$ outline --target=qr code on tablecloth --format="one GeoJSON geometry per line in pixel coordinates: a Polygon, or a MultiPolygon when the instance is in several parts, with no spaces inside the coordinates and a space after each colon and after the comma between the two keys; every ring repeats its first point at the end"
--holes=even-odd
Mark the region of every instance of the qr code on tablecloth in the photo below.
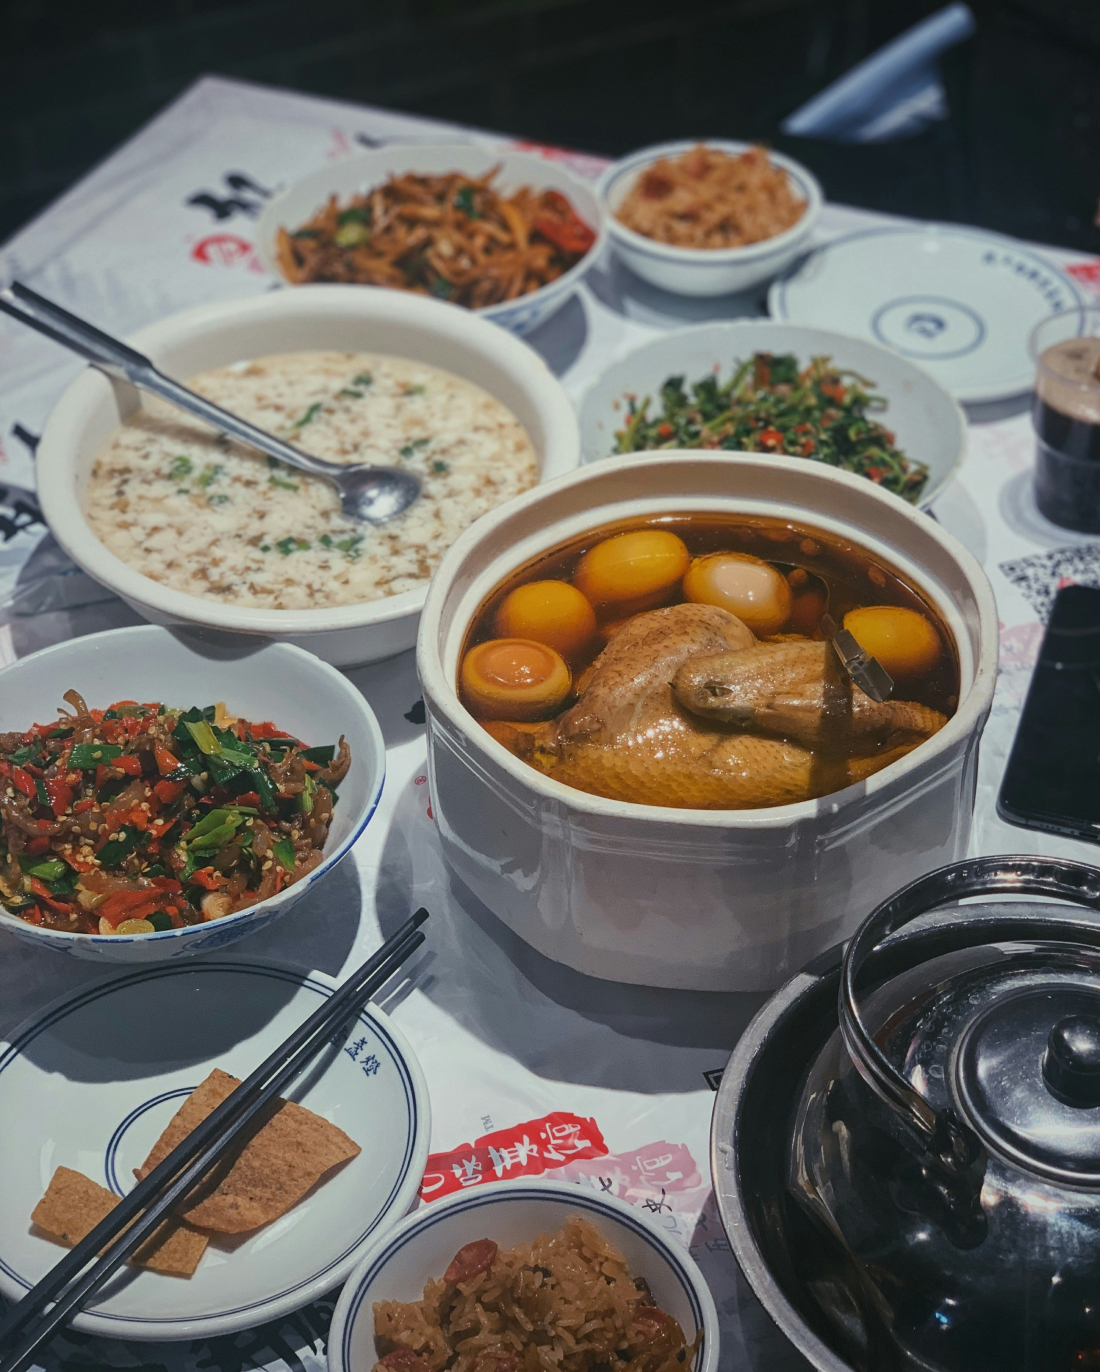
{"type": "Polygon", "coordinates": [[[1000,570],[1031,604],[1042,623],[1047,621],[1057,592],[1064,586],[1074,584],[1100,588],[1100,543],[1090,543],[1058,549],[1042,554],[1036,554],[999,564],[1000,570]]]}

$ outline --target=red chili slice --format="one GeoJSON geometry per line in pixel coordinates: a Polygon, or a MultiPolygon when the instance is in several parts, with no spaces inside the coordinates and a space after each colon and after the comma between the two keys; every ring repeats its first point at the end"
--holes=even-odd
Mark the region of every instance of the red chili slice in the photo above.
{"type": "Polygon", "coordinates": [[[55,816],[60,817],[67,811],[72,802],[73,796],[73,788],[59,778],[46,778],[44,785],[55,816]]]}
{"type": "Polygon", "coordinates": [[[468,1244],[458,1251],[447,1268],[443,1278],[445,1282],[452,1285],[470,1281],[476,1276],[489,1269],[498,1251],[498,1246],[493,1240],[481,1239],[468,1244]]]}
{"type": "Polygon", "coordinates": [[[588,226],[578,219],[564,222],[545,217],[537,217],[534,222],[534,229],[565,253],[582,256],[590,249],[595,240],[595,234],[588,226]]]}
{"type": "Polygon", "coordinates": [[[12,770],[12,777],[15,787],[26,796],[33,798],[37,795],[34,780],[22,767],[14,766],[12,770]]]}

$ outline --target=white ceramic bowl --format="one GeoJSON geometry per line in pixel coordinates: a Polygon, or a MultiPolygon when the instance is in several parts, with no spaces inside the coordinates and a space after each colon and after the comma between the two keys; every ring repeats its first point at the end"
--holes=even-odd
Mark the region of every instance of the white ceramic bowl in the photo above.
{"type": "Polygon", "coordinates": [[[966,420],[956,400],[922,367],[877,344],[825,330],[761,319],[711,323],[668,332],[612,363],[590,387],[579,406],[583,460],[588,462],[612,456],[616,432],[627,418],[624,396],[651,397],[650,414],[660,412],[660,387],[670,376],[683,375],[689,385],[719,368],[722,381],[727,380],[736,361],[746,360],[755,352],[794,353],[802,366],[818,355],[830,355],[839,367],[853,370],[874,383],[873,389],[889,400],[886,410],[872,412],[871,417],[895,433],[899,447],[911,458],[928,466],[929,476],[918,504],[928,507],[952,478],[965,453],[966,420]]]}
{"type": "MultiPolygon", "coordinates": [[[[134,1174],[186,1096],[217,1067],[243,1080],[336,989],[324,974],[237,957],[133,969],[72,991],[21,1025],[0,1050],[0,1293],[16,1301],[63,1256],[64,1250],[31,1227],[30,1216],[58,1166],[67,1166],[121,1196],[134,1188],[134,1174]]],[[[428,1093],[418,1061],[405,1037],[372,1005],[362,1010],[330,1050],[286,1094],[346,1132],[362,1149],[276,1221],[252,1233],[212,1240],[193,1275],[185,1279],[126,1268],[74,1316],[75,1328],[101,1337],[149,1341],[210,1339],[285,1316],[340,1284],[368,1249],[404,1215],[416,1197],[428,1153],[431,1125],[428,1093]]]]}
{"type": "Polygon", "coordinates": [[[25,730],[30,724],[54,718],[65,690],[77,689],[91,708],[104,708],[115,700],[134,699],[187,707],[224,701],[231,712],[255,721],[268,720],[317,746],[346,737],[352,754],[349,772],[340,786],[323,862],[304,878],[269,899],[220,920],[152,934],[108,936],[73,934],[32,926],[0,908],[0,928],[43,949],[101,962],[145,963],[212,951],[262,929],[288,912],[349,850],[371,819],[379,801],[385,776],[385,746],[376,718],[360,692],[338,671],[293,645],[253,640],[226,643],[223,639],[148,625],[119,629],[74,639],[27,656],[0,672],[0,733],[25,730]]]}
{"type": "Polygon", "coordinates": [[[677,1319],[689,1341],[701,1326],[705,1335],[693,1372],[717,1372],[719,1360],[719,1327],[713,1299],[698,1266],[676,1241],[622,1200],[572,1184],[537,1180],[483,1185],[430,1204],[414,1213],[374,1245],[345,1284],[334,1313],[327,1345],[330,1372],[363,1372],[377,1362],[372,1303],[383,1300],[418,1301],[429,1278],[441,1278],[452,1257],[466,1243],[490,1237],[502,1248],[532,1241],[539,1234],[557,1232],[568,1218],[579,1214],[622,1251],[634,1276],[645,1277],[659,1306],[677,1319]]]}
{"type": "Polygon", "coordinates": [[[816,954],[846,937],[875,904],[919,874],[964,855],[973,811],[978,741],[990,708],[996,675],[998,624],[992,590],[977,561],[934,521],[862,478],[816,463],[760,455],[683,452],[607,459],[525,495],[480,521],[451,547],[430,588],[418,639],[418,664],[427,711],[432,804],[446,858],[462,881],[506,924],[544,954],[587,974],[629,983],[756,993],[774,988],[816,954]],[[459,701],[455,685],[464,635],[482,600],[507,576],[565,540],[619,519],[692,511],[747,512],[788,518],[852,540],[895,569],[933,603],[957,640],[962,696],[956,713],[933,738],[863,782],[817,800],[754,810],[700,811],[621,803],[569,788],[518,760],[482,728],[459,701]]]}
{"type": "MultiPolygon", "coordinates": [[[[334,285],[320,285],[197,307],[147,327],[128,340],[174,377],[184,379],[204,370],[272,353],[316,349],[372,351],[417,359],[476,383],[508,407],[525,428],[534,447],[543,480],[575,468],[580,450],[576,417],[564,390],[537,353],[508,334],[458,307],[404,293],[334,285]]],[[[95,457],[112,431],[139,404],[135,389],[89,368],[66,390],[50,415],[37,451],[37,486],[45,518],[62,548],[86,572],[155,623],[192,625],[292,641],[340,667],[386,658],[413,645],[425,590],[415,590],[382,599],[323,610],[270,610],[236,606],[179,592],[139,573],[104,547],[83,516],[82,499],[95,457]]]]}
{"type": "Polygon", "coordinates": [[[559,164],[532,154],[483,148],[474,144],[393,144],[325,165],[303,178],[266,204],[255,227],[256,250],[267,269],[283,284],[288,284],[279,267],[276,245],[279,227],[292,231],[308,221],[335,194],[341,202],[386,181],[392,175],[414,174],[437,175],[455,171],[478,178],[496,166],[501,168],[493,187],[508,195],[526,185],[538,190],[554,190],[564,195],[597,236],[595,242],[582,259],[555,281],[526,295],[472,312],[515,333],[524,334],[546,320],[566,301],[602,249],[606,236],[599,203],[592,189],[559,164]]]}
{"type": "Polygon", "coordinates": [[[703,142],[708,146],[736,157],[753,147],[749,143],[710,138],[665,143],[642,149],[613,164],[601,177],[597,190],[613,249],[629,268],[649,283],[674,293],[698,297],[717,296],[745,290],[774,278],[804,250],[823,207],[823,191],[812,173],[793,159],[769,150],[769,160],[787,173],[796,191],[806,202],[804,214],[793,226],[772,238],[740,247],[721,249],[690,249],[662,243],[631,230],[614,216],[639,175],[660,158],[674,158],[703,142]]]}

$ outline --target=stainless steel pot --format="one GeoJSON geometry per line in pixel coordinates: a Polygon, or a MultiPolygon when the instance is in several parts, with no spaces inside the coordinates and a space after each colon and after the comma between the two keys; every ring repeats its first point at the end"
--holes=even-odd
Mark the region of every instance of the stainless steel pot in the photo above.
{"type": "Polygon", "coordinates": [[[1100,1367],[1100,920],[1100,890],[1100,869],[1028,856],[960,862],[919,879],[873,911],[842,954],[827,954],[782,988],[753,1021],[729,1062],[715,1105],[711,1161],[719,1207],[736,1256],[760,1300],[788,1337],[822,1371],[1081,1372],[1100,1367]]]}

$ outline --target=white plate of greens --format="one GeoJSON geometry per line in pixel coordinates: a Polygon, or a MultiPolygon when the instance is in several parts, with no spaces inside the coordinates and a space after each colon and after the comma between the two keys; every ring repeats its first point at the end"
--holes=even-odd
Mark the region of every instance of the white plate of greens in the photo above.
{"type": "Polygon", "coordinates": [[[964,456],[966,427],[963,412],[951,395],[922,367],[874,343],[825,330],[767,320],[743,320],[694,326],[663,335],[612,363],[588,390],[579,406],[583,459],[586,463],[626,451],[709,446],[735,451],[759,450],[822,460],[860,472],[909,501],[927,507],[940,495],[964,456]],[[773,355],[767,373],[756,373],[751,360],[760,353],[773,355]],[[829,358],[831,363],[806,376],[815,358],[829,358]],[[733,392],[728,383],[749,363],[733,392]],[[757,389],[756,380],[772,382],[757,389]]]}

